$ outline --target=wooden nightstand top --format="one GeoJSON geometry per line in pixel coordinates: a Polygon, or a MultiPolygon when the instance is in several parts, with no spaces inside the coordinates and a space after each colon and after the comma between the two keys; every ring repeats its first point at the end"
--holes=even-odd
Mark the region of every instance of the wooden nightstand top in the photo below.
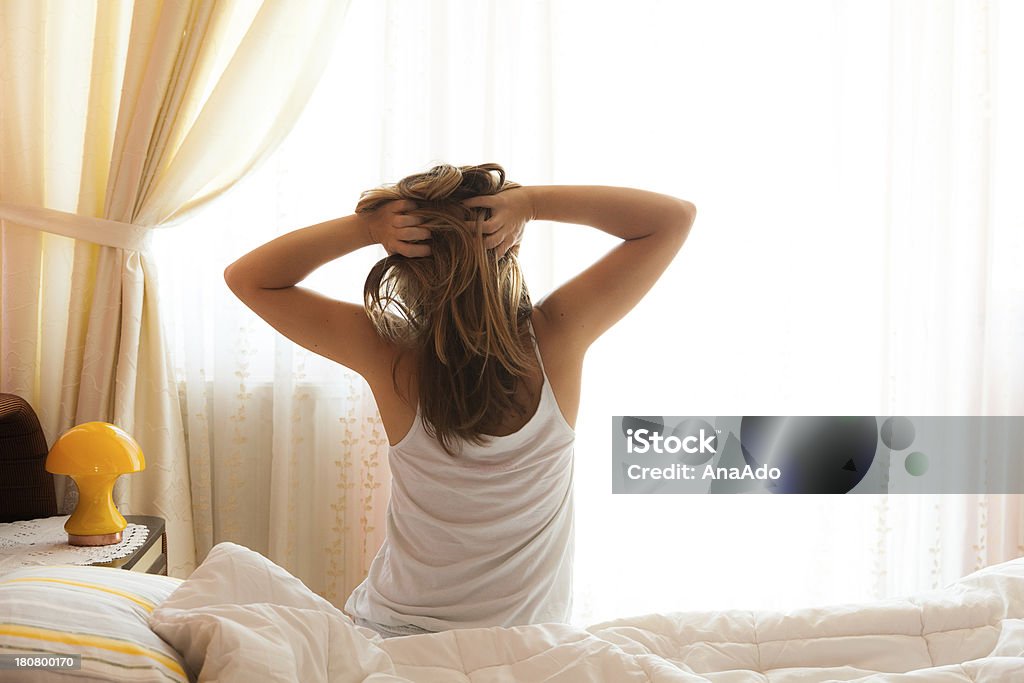
{"type": "Polygon", "coordinates": [[[153,516],[128,515],[124,517],[128,523],[147,526],[148,534],[142,546],[129,556],[104,563],[97,563],[93,565],[111,567],[154,574],[167,574],[167,563],[165,522],[162,518],[153,516]]]}
{"type": "Polygon", "coordinates": [[[94,562],[113,556],[113,549],[102,546],[88,547],[70,546],[67,542],[67,535],[64,526],[70,516],[54,516],[0,524],[0,573],[25,566],[40,566],[60,564],[71,564],[101,566],[126,569],[143,572],[167,574],[167,537],[164,520],[154,516],[128,516],[130,538],[118,552],[125,552],[123,547],[139,546],[128,555],[109,562],[94,562]]]}

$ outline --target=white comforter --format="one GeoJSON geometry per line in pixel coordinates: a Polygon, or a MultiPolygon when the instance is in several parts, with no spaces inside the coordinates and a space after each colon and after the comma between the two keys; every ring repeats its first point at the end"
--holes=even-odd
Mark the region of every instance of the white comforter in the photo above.
{"type": "Polygon", "coordinates": [[[368,630],[354,626],[346,616],[267,559],[240,546],[226,543],[216,546],[198,570],[152,614],[151,627],[182,654],[200,681],[348,681],[429,683],[568,682],[804,683],[828,681],[952,683],[1024,681],[1024,558],[983,569],[942,589],[901,599],[853,605],[839,605],[781,613],[766,611],[679,612],[628,618],[581,628],[552,624],[507,628],[469,629],[383,640],[368,630]]]}

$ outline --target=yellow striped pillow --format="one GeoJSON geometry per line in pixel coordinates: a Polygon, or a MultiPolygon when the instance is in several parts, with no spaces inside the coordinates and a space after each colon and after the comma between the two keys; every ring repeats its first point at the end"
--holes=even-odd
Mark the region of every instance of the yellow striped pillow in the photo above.
{"type": "MultiPolygon", "coordinates": [[[[142,681],[188,682],[189,678],[180,655],[149,628],[148,617],[180,584],[182,580],[104,567],[67,566],[21,568],[0,575],[0,654],[82,654],[81,671],[26,669],[16,673],[17,681],[66,681],[85,678],[123,682],[142,681]]],[[[9,669],[0,674],[13,674],[9,669]]]]}

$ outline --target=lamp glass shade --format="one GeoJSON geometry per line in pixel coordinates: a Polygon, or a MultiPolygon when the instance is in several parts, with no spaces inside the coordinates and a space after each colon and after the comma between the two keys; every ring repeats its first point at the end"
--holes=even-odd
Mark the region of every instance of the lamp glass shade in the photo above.
{"type": "Polygon", "coordinates": [[[49,452],[46,462],[46,471],[71,476],[79,489],[79,500],[75,510],[65,525],[71,545],[105,545],[119,542],[127,523],[113,503],[113,487],[119,475],[145,470],[145,461],[140,446],[127,432],[113,424],[102,422],[89,422],[71,428],[58,439],[49,452]]]}
{"type": "Polygon", "coordinates": [[[48,454],[45,467],[50,473],[70,475],[105,474],[125,474],[145,470],[145,460],[141,449],[136,441],[120,427],[106,422],[87,422],[69,429],[55,442],[48,454]]]}

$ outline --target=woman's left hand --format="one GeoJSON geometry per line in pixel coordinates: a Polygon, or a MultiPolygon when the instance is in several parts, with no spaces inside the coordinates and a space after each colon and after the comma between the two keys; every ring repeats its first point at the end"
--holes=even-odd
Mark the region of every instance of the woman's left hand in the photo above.
{"type": "Polygon", "coordinates": [[[430,229],[418,226],[424,221],[420,217],[403,213],[418,208],[415,200],[394,200],[379,206],[371,212],[358,214],[365,222],[367,231],[374,243],[382,244],[389,255],[399,254],[408,257],[422,257],[431,255],[430,245],[414,243],[419,240],[429,240],[431,236],[430,229]]]}

